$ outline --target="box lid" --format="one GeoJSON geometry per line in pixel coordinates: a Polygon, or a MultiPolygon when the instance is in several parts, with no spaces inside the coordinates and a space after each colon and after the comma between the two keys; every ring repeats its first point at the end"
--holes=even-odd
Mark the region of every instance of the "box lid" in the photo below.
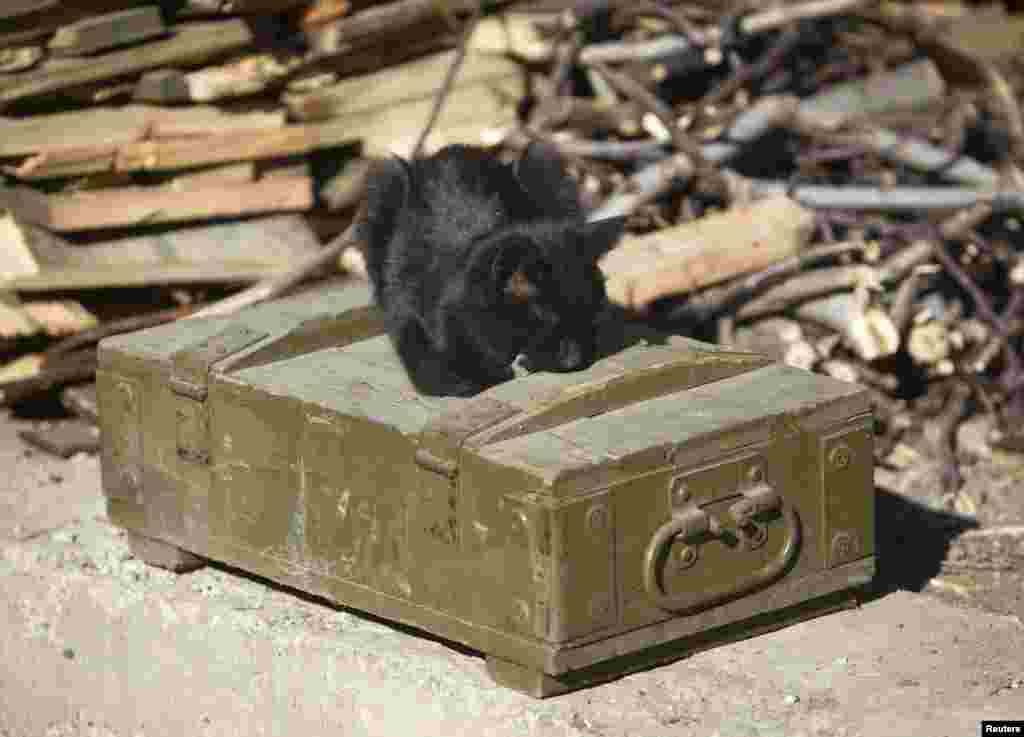
{"type": "Polygon", "coordinates": [[[606,355],[584,370],[567,373],[533,373],[499,384],[471,398],[431,397],[419,394],[411,384],[387,335],[379,335],[240,368],[228,363],[226,380],[241,383],[271,394],[291,397],[342,414],[384,423],[411,437],[438,468],[455,468],[460,448],[466,444],[476,447],[555,427],[586,417],[596,416],[638,402],[691,388],[756,369],[771,362],[761,355],[728,350],[682,337],[657,335],[639,325],[605,327],[600,342],[606,355]]]}
{"type": "Polygon", "coordinates": [[[791,428],[812,419],[816,424],[838,422],[870,412],[870,399],[863,387],[782,364],[773,364],[613,409],[600,415],[586,416],[526,434],[507,437],[478,448],[477,453],[487,461],[517,469],[535,480],[530,491],[557,496],[572,494],[577,488],[590,489],[636,470],[674,463],[680,451],[701,443],[714,443],[716,453],[725,453],[755,441],[768,438],[776,428],[791,428]]]}

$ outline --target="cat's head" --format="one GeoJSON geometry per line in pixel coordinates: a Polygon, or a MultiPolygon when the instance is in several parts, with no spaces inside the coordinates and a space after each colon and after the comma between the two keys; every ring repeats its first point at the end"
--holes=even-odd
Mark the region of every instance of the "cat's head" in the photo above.
{"type": "Polygon", "coordinates": [[[517,226],[491,236],[482,255],[490,261],[484,286],[488,294],[490,324],[486,331],[507,352],[522,354],[529,370],[570,371],[584,368],[594,362],[596,346],[596,320],[607,304],[603,275],[597,261],[615,245],[622,233],[624,220],[617,218],[590,223],[573,220],[540,221],[517,226]]]}
{"type": "Polygon", "coordinates": [[[615,246],[623,232],[625,218],[618,218],[590,223],[584,222],[575,181],[565,171],[564,161],[552,146],[533,141],[515,164],[516,178],[521,188],[553,220],[539,223],[527,229],[525,242],[508,249],[497,273],[496,282],[503,289],[505,298],[515,301],[529,314],[533,329],[522,351],[526,367],[531,370],[568,371],[584,368],[594,362],[596,346],[596,320],[607,304],[603,274],[598,266],[599,259],[615,246]]]}

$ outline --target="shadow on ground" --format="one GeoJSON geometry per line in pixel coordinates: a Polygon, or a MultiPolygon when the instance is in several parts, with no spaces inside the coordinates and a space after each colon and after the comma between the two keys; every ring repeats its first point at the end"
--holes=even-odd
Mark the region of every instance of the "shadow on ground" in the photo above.
{"type": "Polygon", "coordinates": [[[900,495],[876,488],[875,513],[877,573],[870,589],[872,596],[881,596],[896,590],[921,591],[931,578],[939,574],[952,542],[964,531],[978,527],[978,522],[954,513],[939,511],[900,495]]]}

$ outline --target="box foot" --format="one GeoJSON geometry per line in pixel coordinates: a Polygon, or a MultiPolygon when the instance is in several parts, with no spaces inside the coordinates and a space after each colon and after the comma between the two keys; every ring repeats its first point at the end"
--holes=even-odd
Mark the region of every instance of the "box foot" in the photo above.
{"type": "Polygon", "coordinates": [[[172,571],[176,573],[183,573],[197,569],[205,565],[205,560],[193,554],[168,543],[130,531],[126,531],[127,538],[131,551],[134,556],[150,565],[172,571]]]}
{"type": "Polygon", "coordinates": [[[573,690],[572,686],[542,671],[488,655],[486,659],[487,672],[498,685],[515,690],[535,698],[544,698],[563,694],[573,690]]]}
{"type": "Polygon", "coordinates": [[[781,610],[770,611],[756,616],[675,640],[600,661],[589,666],[555,675],[488,655],[486,661],[488,673],[497,684],[537,698],[545,698],[607,683],[641,671],[666,665],[705,650],[773,631],[826,614],[858,606],[860,597],[859,588],[850,588],[807,600],[781,610]]]}

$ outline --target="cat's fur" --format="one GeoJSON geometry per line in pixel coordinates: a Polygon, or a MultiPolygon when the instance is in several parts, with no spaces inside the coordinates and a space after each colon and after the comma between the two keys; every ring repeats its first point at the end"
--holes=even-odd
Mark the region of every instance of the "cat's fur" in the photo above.
{"type": "Polygon", "coordinates": [[[559,159],[546,148],[534,143],[515,164],[506,164],[484,149],[463,145],[449,146],[430,157],[407,162],[395,157],[384,162],[370,175],[362,234],[367,250],[367,268],[390,335],[405,368],[418,392],[433,395],[470,395],[512,377],[511,365],[521,353],[529,370],[569,371],[586,367],[595,359],[595,320],[606,304],[603,278],[596,261],[614,245],[622,233],[622,219],[587,223],[580,207],[575,182],[565,172],[559,159]]]}

